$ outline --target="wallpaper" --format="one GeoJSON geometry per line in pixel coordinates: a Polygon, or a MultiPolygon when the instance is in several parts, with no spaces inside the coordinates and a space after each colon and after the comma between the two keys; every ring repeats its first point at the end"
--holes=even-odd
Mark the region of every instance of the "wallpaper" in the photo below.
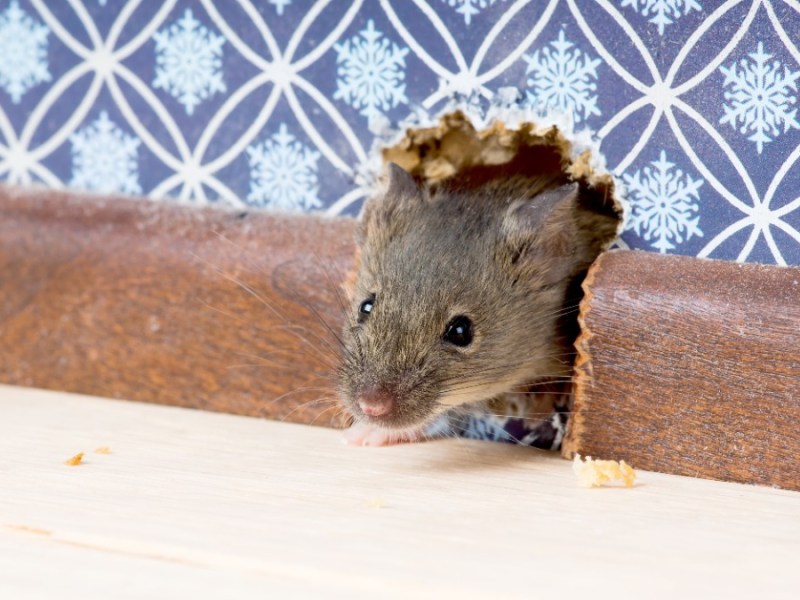
{"type": "Polygon", "coordinates": [[[567,113],[577,128],[593,132],[609,168],[623,185],[632,209],[623,243],[646,250],[771,263],[800,264],[800,0],[330,0],[174,0],[162,2],[135,0],[0,0],[0,177],[9,182],[149,196],[175,202],[356,215],[366,194],[357,177],[370,152],[376,131],[420,113],[434,114],[455,97],[486,107],[501,97],[546,111],[567,113]]]}

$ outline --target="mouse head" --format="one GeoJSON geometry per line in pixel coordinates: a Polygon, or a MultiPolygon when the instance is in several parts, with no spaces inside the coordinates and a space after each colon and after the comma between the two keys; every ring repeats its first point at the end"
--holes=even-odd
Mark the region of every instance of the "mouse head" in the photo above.
{"type": "Polygon", "coordinates": [[[356,419],[390,429],[419,429],[448,408],[494,397],[531,380],[568,375],[570,367],[559,326],[569,282],[588,263],[580,244],[576,204],[580,190],[577,184],[559,186],[552,181],[510,180],[464,191],[451,184],[432,191],[419,185],[406,171],[391,163],[388,192],[366,204],[359,234],[361,258],[343,337],[345,351],[340,370],[342,397],[356,419]]]}

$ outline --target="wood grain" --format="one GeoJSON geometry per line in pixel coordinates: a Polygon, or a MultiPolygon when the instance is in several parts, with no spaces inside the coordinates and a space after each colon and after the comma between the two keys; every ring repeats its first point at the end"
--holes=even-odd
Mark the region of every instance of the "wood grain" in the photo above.
{"type": "Polygon", "coordinates": [[[457,440],[382,448],[354,448],[341,445],[340,432],[229,415],[0,386],[0,598],[97,598],[488,598],[795,598],[800,585],[800,493],[642,472],[634,489],[586,489],[579,487],[568,462],[553,454],[502,444],[457,440]],[[76,467],[65,466],[63,460],[83,449],[86,462],[76,467]],[[111,454],[94,454],[97,446],[109,446],[111,454]]]}
{"type": "Polygon", "coordinates": [[[586,295],[581,310],[582,332],[577,343],[579,352],[573,417],[564,447],[567,456],[577,453],[624,460],[640,468],[684,475],[777,486],[800,491],[800,269],[704,260],[646,253],[618,251],[604,254],[593,267],[584,285],[586,295]]]}
{"type": "Polygon", "coordinates": [[[352,264],[354,221],[347,219],[237,212],[184,207],[118,198],[0,187],[0,382],[321,424],[342,423],[330,401],[334,385],[330,377],[338,346],[333,333],[340,330],[343,311],[337,288],[352,264]]]}

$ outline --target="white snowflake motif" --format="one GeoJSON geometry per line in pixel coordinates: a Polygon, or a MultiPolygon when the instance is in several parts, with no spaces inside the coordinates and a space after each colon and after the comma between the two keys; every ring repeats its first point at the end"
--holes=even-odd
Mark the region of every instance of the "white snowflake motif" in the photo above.
{"type": "Polygon", "coordinates": [[[291,4],[292,0],[268,0],[269,3],[275,6],[278,16],[282,16],[285,7],[291,4]]]}
{"type": "Polygon", "coordinates": [[[631,6],[638,13],[640,9],[639,4],[641,2],[641,14],[646,17],[652,14],[654,16],[648,21],[658,26],[659,34],[663,36],[666,26],[672,24],[674,20],[686,15],[693,10],[702,11],[702,5],[697,0],[622,0],[621,7],[631,6]]]}
{"type": "Polygon", "coordinates": [[[757,153],[761,154],[764,144],[772,141],[772,137],[788,132],[790,128],[800,129],[800,124],[797,119],[797,96],[790,93],[797,90],[797,82],[800,77],[800,69],[794,72],[777,60],[769,62],[772,55],[764,52],[763,43],[759,41],[757,51],[749,54],[750,60],[745,59],[720,69],[725,76],[723,87],[731,86],[731,90],[726,90],[724,96],[727,103],[723,105],[724,115],[720,120],[720,124],[729,123],[735,130],[740,123],[740,133],[754,132],[748,139],[757,143],[757,153]]]}
{"type": "Polygon", "coordinates": [[[469,27],[473,16],[479,14],[481,10],[495,4],[498,0],[441,0],[452,7],[457,7],[456,11],[464,16],[465,24],[469,27]]]}
{"type": "Polygon", "coordinates": [[[192,115],[196,106],[214,93],[227,91],[221,74],[222,57],[222,47],[226,40],[223,36],[215,35],[194,18],[190,9],[186,9],[184,16],[175,23],[153,35],[156,46],[156,74],[153,84],[153,88],[165,90],[183,104],[188,115],[192,115]]]}
{"type": "Polygon", "coordinates": [[[338,72],[337,87],[334,98],[343,100],[357,109],[369,119],[379,116],[382,112],[407,102],[404,79],[405,57],[409,50],[389,41],[379,30],[375,29],[374,22],[369,20],[365,29],[349,40],[334,46],[337,53],[338,72]]]}
{"type": "Polygon", "coordinates": [[[574,44],[566,39],[562,29],[557,40],[552,41],[549,46],[537,51],[531,56],[523,55],[523,59],[529,64],[526,72],[533,75],[526,83],[533,88],[533,92],[527,92],[528,101],[544,112],[550,109],[558,109],[572,114],[576,123],[602,113],[597,106],[597,95],[593,93],[597,88],[597,67],[603,62],[598,58],[592,58],[576,48],[571,50],[574,44]]]}
{"type": "Polygon", "coordinates": [[[51,30],[46,26],[33,20],[25,11],[20,8],[17,0],[12,0],[8,7],[0,16],[0,57],[0,85],[11,97],[13,103],[18,104],[25,93],[37,84],[51,80],[47,59],[47,38],[51,30]]]}
{"type": "Polygon", "coordinates": [[[700,217],[695,214],[698,210],[699,189],[705,182],[701,179],[693,180],[690,176],[675,168],[675,164],[667,160],[665,151],[661,150],[659,159],[651,162],[652,168],[648,166],[632,175],[623,176],[632,209],[627,229],[632,230],[646,241],[654,240],[651,246],[663,253],[674,248],[678,244],[689,240],[694,234],[702,238],[703,234],[698,225],[700,217]]]}
{"type": "Polygon", "coordinates": [[[73,168],[73,175],[70,185],[76,187],[104,193],[119,192],[129,194],[141,194],[141,188],[138,182],[138,161],[137,150],[141,140],[133,136],[127,135],[112,122],[104,110],[96,121],[70,136],[72,146],[73,168]]]}
{"type": "Polygon", "coordinates": [[[246,151],[248,156],[251,173],[251,190],[247,198],[251,202],[257,205],[279,210],[292,211],[308,210],[322,205],[318,197],[317,160],[321,157],[319,153],[308,148],[289,133],[286,124],[281,124],[277,133],[265,142],[248,147],[246,151]]]}

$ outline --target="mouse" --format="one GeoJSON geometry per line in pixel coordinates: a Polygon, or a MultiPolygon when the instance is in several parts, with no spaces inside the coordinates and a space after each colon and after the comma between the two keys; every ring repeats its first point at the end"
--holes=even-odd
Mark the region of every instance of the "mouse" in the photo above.
{"type": "Polygon", "coordinates": [[[338,371],[340,399],[354,419],[344,438],[353,445],[381,446],[426,439],[444,416],[483,405],[534,382],[571,378],[577,322],[576,308],[581,280],[591,263],[616,235],[619,218],[610,207],[597,210],[598,202],[586,185],[561,172],[527,176],[508,174],[496,177],[452,176],[434,185],[425,184],[394,163],[389,163],[387,191],[365,202],[357,232],[358,263],[348,288],[348,313],[342,333],[342,356],[338,371]]]}

